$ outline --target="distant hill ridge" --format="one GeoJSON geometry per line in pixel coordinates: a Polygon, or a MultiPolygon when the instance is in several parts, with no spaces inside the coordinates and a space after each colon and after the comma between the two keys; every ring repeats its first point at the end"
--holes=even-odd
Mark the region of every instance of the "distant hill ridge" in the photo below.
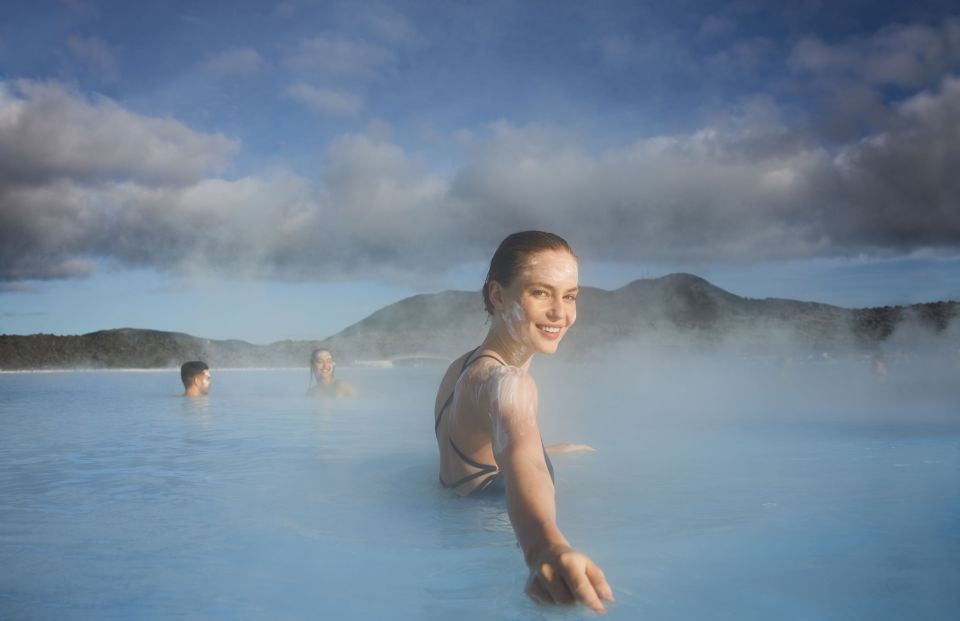
{"type": "MultiPolygon", "coordinates": [[[[769,351],[787,347],[803,347],[824,350],[870,350],[889,340],[900,328],[934,339],[956,340],[958,330],[950,325],[960,305],[953,301],[862,309],[849,309],[820,303],[771,298],[751,299],[732,294],[695,275],[679,273],[653,279],[637,280],[613,291],[583,286],[578,299],[578,322],[565,338],[560,357],[589,355],[609,347],[630,344],[645,346],[710,346],[732,344],[749,351],[769,351]]],[[[76,336],[32,335],[28,336],[0,335],[0,370],[75,368],[168,368],[190,359],[203,359],[215,367],[261,367],[306,366],[311,349],[329,346],[343,362],[366,360],[449,359],[478,344],[489,327],[479,292],[445,291],[440,293],[415,295],[385,307],[336,334],[322,340],[284,341],[259,346],[238,340],[211,340],[180,333],[124,328],[76,336]]]]}

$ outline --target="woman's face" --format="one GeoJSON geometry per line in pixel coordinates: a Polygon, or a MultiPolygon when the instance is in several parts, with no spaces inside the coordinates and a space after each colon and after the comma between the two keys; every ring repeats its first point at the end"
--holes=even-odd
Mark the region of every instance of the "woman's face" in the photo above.
{"type": "Polygon", "coordinates": [[[319,378],[328,378],[332,377],[335,363],[331,354],[327,351],[321,351],[314,356],[312,364],[314,372],[319,378]]]}
{"type": "Polygon", "coordinates": [[[563,250],[545,250],[530,255],[526,262],[509,287],[503,289],[503,295],[501,312],[506,328],[512,339],[534,352],[549,354],[556,351],[560,341],[576,320],[576,299],[578,292],[578,261],[570,252],[563,250]]]}

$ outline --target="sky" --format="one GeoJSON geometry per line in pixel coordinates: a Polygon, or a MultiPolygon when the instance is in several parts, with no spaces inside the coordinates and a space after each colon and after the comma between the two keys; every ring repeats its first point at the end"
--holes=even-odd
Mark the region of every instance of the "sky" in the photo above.
{"type": "Polygon", "coordinates": [[[739,296],[801,299],[857,308],[960,298],[960,8],[953,1],[664,1],[467,0],[378,2],[202,0],[164,2],[4,0],[0,3],[0,334],[76,334],[125,326],[255,342],[323,338],[406,296],[449,289],[480,290],[491,252],[514,230],[544,229],[565,236],[581,259],[581,284],[613,289],[638,279],[690,271],[739,296]]]}

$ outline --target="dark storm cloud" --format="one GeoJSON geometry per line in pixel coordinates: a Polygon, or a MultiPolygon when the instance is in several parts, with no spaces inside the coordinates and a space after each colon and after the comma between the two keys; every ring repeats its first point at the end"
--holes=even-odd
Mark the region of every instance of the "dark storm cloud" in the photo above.
{"type": "Polygon", "coordinates": [[[640,140],[623,149],[591,157],[561,138],[547,139],[541,132],[504,127],[461,174],[454,187],[455,194],[478,207],[471,231],[482,230],[483,222],[514,222],[516,226],[545,225],[572,231],[602,257],[631,260],[757,260],[859,254],[896,255],[930,248],[955,253],[960,246],[960,186],[955,171],[960,170],[960,79],[947,77],[937,89],[911,97],[891,110],[886,128],[838,148],[827,148],[796,136],[761,109],[731,123],[687,135],[640,140]]]}
{"type": "MultiPolygon", "coordinates": [[[[202,181],[205,175],[217,170],[238,144],[221,136],[196,133],[177,121],[136,116],[105,97],[88,100],[57,83],[23,81],[0,83],[0,277],[7,280],[76,277],[90,275],[98,258],[113,258],[113,250],[124,245],[135,232],[121,225],[134,213],[142,213],[152,205],[161,212],[169,209],[169,201],[150,201],[150,197],[202,181]]],[[[147,254],[167,232],[155,230],[142,247],[147,254]]]]}
{"type": "Polygon", "coordinates": [[[960,164],[960,78],[946,78],[938,91],[915,96],[898,107],[897,113],[887,130],[844,148],[835,158],[834,164],[818,182],[823,184],[823,193],[835,200],[820,205],[818,210],[826,230],[834,244],[896,254],[909,252],[920,247],[943,248],[955,251],[960,241],[960,164]]]}

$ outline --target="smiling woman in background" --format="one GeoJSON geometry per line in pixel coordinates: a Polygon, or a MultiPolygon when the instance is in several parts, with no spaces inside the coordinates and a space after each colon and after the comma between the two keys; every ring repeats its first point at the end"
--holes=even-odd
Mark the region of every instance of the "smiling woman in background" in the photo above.
{"type": "MultiPolygon", "coordinates": [[[[529,570],[526,593],[542,603],[570,604],[580,602],[601,613],[605,608],[602,600],[613,601],[613,594],[601,570],[585,555],[571,547],[557,525],[553,468],[541,439],[538,423],[537,387],[528,369],[534,353],[552,354],[575,321],[578,286],[578,260],[566,241],[554,234],[530,230],[507,236],[493,255],[483,291],[484,304],[491,317],[491,327],[482,345],[452,362],[441,382],[435,405],[435,426],[440,458],[440,483],[464,497],[504,492],[508,513],[529,570]]],[[[565,445],[564,449],[590,448],[565,445]]]]}
{"type": "Polygon", "coordinates": [[[319,348],[312,351],[310,358],[310,364],[311,378],[307,393],[308,396],[330,396],[339,397],[356,395],[357,391],[353,386],[344,380],[335,378],[334,373],[336,364],[330,351],[324,348],[319,348]]]}

